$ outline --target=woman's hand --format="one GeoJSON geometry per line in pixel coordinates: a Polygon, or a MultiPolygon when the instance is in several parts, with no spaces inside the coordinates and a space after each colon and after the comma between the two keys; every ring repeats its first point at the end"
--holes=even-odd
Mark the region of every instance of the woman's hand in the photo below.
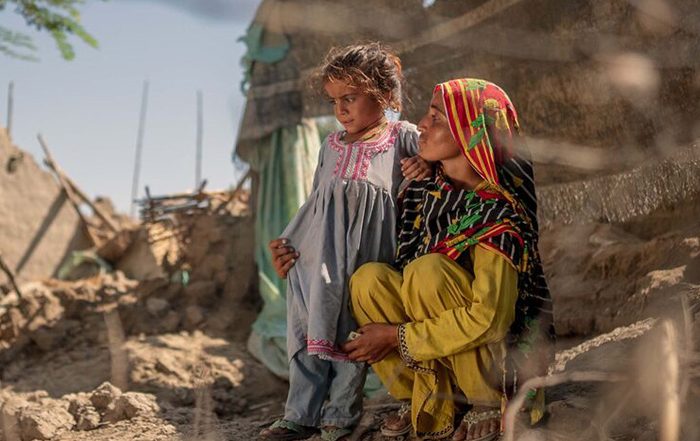
{"type": "Polygon", "coordinates": [[[401,169],[404,177],[409,180],[422,180],[433,175],[433,166],[418,155],[408,158],[401,159],[401,169]]]}
{"type": "Polygon", "coordinates": [[[346,343],[341,346],[342,350],[347,353],[348,357],[354,361],[373,363],[381,361],[398,346],[397,325],[373,323],[361,327],[357,332],[361,335],[353,340],[346,343]]]}
{"type": "Polygon", "coordinates": [[[272,263],[276,272],[280,278],[285,279],[290,268],[295,264],[296,260],[299,256],[299,253],[292,247],[288,245],[288,239],[282,238],[278,238],[269,242],[268,246],[272,255],[272,263]]]}

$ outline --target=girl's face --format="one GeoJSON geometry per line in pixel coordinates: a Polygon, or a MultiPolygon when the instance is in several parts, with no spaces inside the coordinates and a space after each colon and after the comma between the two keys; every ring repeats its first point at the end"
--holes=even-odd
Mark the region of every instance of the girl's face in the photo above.
{"type": "Polygon", "coordinates": [[[435,93],[432,99],[427,113],[420,121],[418,125],[418,129],[420,133],[419,141],[420,155],[423,159],[430,162],[447,160],[462,155],[461,148],[452,135],[444,110],[442,98],[439,93],[435,93]]]}
{"type": "Polygon", "coordinates": [[[335,116],[345,129],[349,135],[357,135],[362,133],[373,126],[377,121],[383,117],[384,111],[381,105],[372,97],[351,84],[341,80],[331,80],[324,83],[324,88],[329,101],[333,106],[335,116]]]}

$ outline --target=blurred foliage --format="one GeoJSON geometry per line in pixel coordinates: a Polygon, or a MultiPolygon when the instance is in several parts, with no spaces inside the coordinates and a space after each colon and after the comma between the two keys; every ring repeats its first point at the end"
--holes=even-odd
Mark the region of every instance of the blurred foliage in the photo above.
{"type": "MultiPolygon", "coordinates": [[[[94,37],[87,32],[80,23],[80,13],[78,9],[86,0],[0,0],[0,12],[10,8],[23,17],[28,25],[41,32],[45,31],[51,34],[63,58],[70,61],[76,56],[73,47],[69,41],[70,36],[76,37],[95,49],[99,45],[94,37]]],[[[28,35],[0,26],[0,52],[8,56],[28,60],[36,60],[35,54],[36,48],[28,35]]]]}

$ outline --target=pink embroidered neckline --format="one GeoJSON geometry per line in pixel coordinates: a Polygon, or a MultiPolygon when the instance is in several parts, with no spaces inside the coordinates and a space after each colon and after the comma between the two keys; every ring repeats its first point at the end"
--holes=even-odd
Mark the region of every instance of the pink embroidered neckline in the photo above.
{"type": "Polygon", "coordinates": [[[367,172],[372,158],[378,154],[388,150],[395,144],[396,137],[401,123],[396,121],[388,123],[386,129],[377,137],[371,140],[365,141],[356,141],[352,143],[344,143],[340,138],[344,132],[336,132],[329,135],[328,140],[329,147],[339,153],[334,171],[334,175],[344,179],[363,180],[367,179],[367,172]]]}

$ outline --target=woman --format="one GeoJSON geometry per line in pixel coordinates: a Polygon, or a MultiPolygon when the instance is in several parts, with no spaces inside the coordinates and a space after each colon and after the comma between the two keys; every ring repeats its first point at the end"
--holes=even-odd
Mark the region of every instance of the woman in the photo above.
{"type": "MultiPolygon", "coordinates": [[[[391,395],[410,404],[381,427],[385,436],[405,435],[413,427],[420,437],[439,440],[454,433],[453,440],[492,440],[500,435],[501,409],[507,397],[514,392],[516,380],[542,373],[549,361],[552,335],[551,305],[537,250],[536,203],[531,163],[516,148],[519,140],[517,114],[508,97],[498,86],[481,80],[459,79],[437,85],[428,112],[419,124],[421,157],[438,163],[435,177],[410,184],[403,196],[396,267],[373,262],[360,267],[350,281],[353,314],[361,326],[358,337],[342,346],[352,360],[370,362],[391,395]],[[454,431],[455,398],[452,389],[459,389],[471,407],[454,431]]],[[[533,393],[533,422],[542,417],[543,392],[533,393]]]]}

